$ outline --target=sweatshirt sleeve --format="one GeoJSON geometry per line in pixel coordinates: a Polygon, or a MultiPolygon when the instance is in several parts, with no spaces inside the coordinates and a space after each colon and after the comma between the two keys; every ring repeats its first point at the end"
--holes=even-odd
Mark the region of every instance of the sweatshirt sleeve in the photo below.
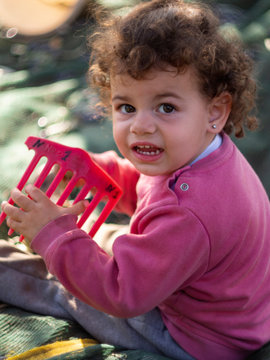
{"type": "Polygon", "coordinates": [[[91,158],[109,174],[119,185],[123,191],[123,195],[118,203],[115,208],[116,211],[124,213],[130,216],[134,213],[136,206],[137,198],[136,189],[136,185],[139,178],[139,172],[135,168],[128,160],[121,158],[113,151],[109,151],[99,154],[90,153],[91,158]]]}
{"type": "Polygon", "coordinates": [[[55,220],[45,226],[32,242],[33,249],[43,257],[49,271],[57,277],[67,290],[82,301],[99,310],[116,316],[126,318],[133,317],[148,311],[159,305],[173,293],[200,277],[202,273],[206,271],[208,265],[209,249],[208,237],[202,225],[193,214],[176,206],[170,205],[161,209],[157,208],[149,210],[137,225],[140,229],[141,235],[129,234],[118,237],[114,244],[114,256],[110,258],[83,230],[76,228],[76,216],[66,215],[55,220]]]}

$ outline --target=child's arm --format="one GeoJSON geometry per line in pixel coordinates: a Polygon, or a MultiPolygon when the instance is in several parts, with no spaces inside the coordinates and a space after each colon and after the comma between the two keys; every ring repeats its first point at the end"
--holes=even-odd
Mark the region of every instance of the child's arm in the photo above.
{"type": "Polygon", "coordinates": [[[177,290],[199,277],[207,270],[209,257],[209,242],[208,235],[201,223],[192,212],[175,204],[162,204],[146,207],[137,218],[131,229],[133,233],[121,236],[115,240],[113,248],[114,257],[110,256],[104,251],[82,230],[76,226],[77,214],[84,210],[84,203],[77,204],[70,208],[57,207],[40,189],[28,185],[27,191],[31,198],[27,197],[17,190],[12,192],[12,196],[15,201],[24,211],[5,202],[2,207],[9,217],[8,225],[26,237],[31,243],[32,249],[43,257],[47,267],[72,294],[81,300],[102,311],[121,317],[132,317],[148,311],[157,306],[177,290]]]}
{"type": "Polygon", "coordinates": [[[123,318],[133,317],[148,311],[159,305],[172,294],[176,291],[187,286],[202,275],[207,270],[209,258],[209,240],[208,235],[201,223],[191,212],[176,205],[167,205],[161,208],[154,207],[146,209],[142,219],[134,226],[139,228],[142,233],[138,234],[132,233],[118,237],[114,243],[113,249],[114,257],[109,256],[84,232],[76,227],[76,217],[68,215],[59,218],[44,227],[32,243],[33,250],[43,257],[50,272],[55,275],[64,286],[77,298],[101,311],[123,318]]]}

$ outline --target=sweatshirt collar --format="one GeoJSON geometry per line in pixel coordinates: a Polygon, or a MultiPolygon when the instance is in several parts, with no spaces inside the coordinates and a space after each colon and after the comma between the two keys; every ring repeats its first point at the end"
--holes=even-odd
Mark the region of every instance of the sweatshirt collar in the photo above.
{"type": "Polygon", "coordinates": [[[218,133],[215,137],[205,150],[196,158],[190,163],[190,167],[191,166],[198,161],[206,157],[212,153],[212,152],[216,150],[221,146],[222,142],[222,136],[219,134],[218,133]]]}

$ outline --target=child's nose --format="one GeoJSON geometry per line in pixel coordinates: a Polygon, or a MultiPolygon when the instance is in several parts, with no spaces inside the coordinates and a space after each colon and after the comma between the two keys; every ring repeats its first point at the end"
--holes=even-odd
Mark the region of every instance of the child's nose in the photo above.
{"type": "Polygon", "coordinates": [[[150,134],[155,132],[156,128],[155,120],[152,115],[147,112],[143,112],[139,113],[139,111],[133,118],[133,120],[130,129],[131,132],[138,135],[143,134],[150,134]]]}

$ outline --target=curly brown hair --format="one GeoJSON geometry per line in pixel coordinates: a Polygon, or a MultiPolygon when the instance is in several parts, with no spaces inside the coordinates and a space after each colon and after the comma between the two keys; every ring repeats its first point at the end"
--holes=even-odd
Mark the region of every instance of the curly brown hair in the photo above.
{"type": "Polygon", "coordinates": [[[225,91],[231,94],[232,100],[231,112],[223,131],[229,134],[234,133],[236,137],[243,137],[245,127],[253,131],[257,126],[257,120],[253,113],[255,106],[256,85],[252,76],[253,70],[253,63],[239,40],[225,37],[221,32],[219,19],[207,5],[197,2],[186,2],[182,0],[153,0],[136,5],[131,11],[122,16],[102,16],[97,31],[90,37],[91,55],[89,75],[92,83],[99,91],[104,105],[108,107],[110,92],[110,76],[125,73],[138,80],[143,79],[147,72],[153,67],[163,70],[169,65],[175,67],[179,72],[185,70],[187,66],[192,66],[196,72],[201,93],[211,99],[225,91]]]}

